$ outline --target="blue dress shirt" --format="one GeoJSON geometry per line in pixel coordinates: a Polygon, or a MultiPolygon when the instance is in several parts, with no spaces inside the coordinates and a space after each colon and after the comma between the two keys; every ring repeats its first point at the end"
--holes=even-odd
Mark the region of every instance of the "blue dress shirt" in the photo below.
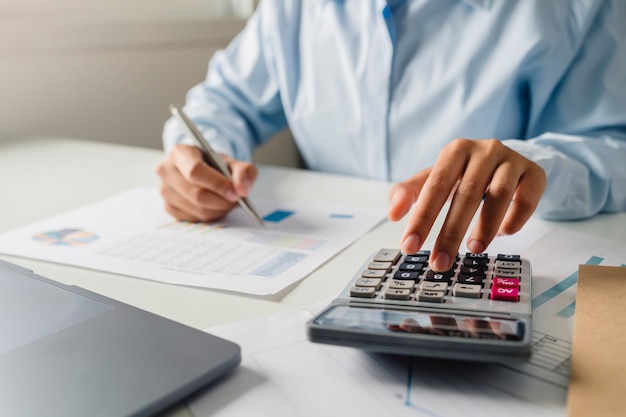
{"type": "MultiPolygon", "coordinates": [[[[217,151],[248,161],[254,148],[288,126],[309,169],[400,182],[434,163],[441,149],[454,138],[496,138],[541,166],[547,174],[548,186],[537,211],[545,217],[559,219],[585,218],[603,211],[626,211],[626,1],[620,0],[263,0],[243,30],[226,49],[212,56],[206,81],[188,91],[185,109],[217,151]]],[[[176,123],[169,120],[164,129],[166,151],[185,136],[176,123]]]]}

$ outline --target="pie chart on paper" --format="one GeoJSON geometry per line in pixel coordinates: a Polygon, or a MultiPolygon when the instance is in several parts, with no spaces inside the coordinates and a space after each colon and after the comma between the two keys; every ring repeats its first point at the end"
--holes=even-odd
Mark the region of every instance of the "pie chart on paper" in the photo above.
{"type": "Polygon", "coordinates": [[[37,234],[31,237],[35,241],[47,245],[70,246],[80,246],[88,244],[98,239],[98,235],[81,229],[72,228],[63,229],[54,231],[49,231],[37,234]]]}

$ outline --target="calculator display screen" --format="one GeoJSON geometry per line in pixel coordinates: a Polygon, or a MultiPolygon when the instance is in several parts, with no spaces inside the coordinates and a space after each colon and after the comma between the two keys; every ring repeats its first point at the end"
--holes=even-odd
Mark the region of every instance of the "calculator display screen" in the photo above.
{"type": "Polygon", "coordinates": [[[341,306],[335,306],[317,319],[315,324],[341,327],[356,330],[382,331],[392,333],[422,334],[455,338],[468,338],[518,341],[523,339],[524,333],[524,322],[514,319],[507,319],[476,315],[469,315],[435,312],[411,311],[377,308],[368,308],[341,306]]]}

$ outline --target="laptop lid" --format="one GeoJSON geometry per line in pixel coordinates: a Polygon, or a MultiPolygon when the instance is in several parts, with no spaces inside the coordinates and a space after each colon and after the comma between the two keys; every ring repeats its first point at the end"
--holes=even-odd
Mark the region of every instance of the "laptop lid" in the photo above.
{"type": "Polygon", "coordinates": [[[241,359],[240,348],[235,344],[184,325],[77,287],[63,285],[36,275],[30,271],[0,260],[0,403],[4,415],[31,417],[37,416],[60,417],[150,416],[176,403],[236,367],[241,359]]]}

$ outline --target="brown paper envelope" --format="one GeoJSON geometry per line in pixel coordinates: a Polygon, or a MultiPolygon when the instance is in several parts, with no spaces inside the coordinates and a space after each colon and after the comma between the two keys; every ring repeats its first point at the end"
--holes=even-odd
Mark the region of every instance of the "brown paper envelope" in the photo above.
{"type": "Polygon", "coordinates": [[[570,384],[567,403],[568,417],[579,417],[626,416],[626,268],[588,265],[580,265],[579,269],[574,324],[573,345],[570,384]]]}

